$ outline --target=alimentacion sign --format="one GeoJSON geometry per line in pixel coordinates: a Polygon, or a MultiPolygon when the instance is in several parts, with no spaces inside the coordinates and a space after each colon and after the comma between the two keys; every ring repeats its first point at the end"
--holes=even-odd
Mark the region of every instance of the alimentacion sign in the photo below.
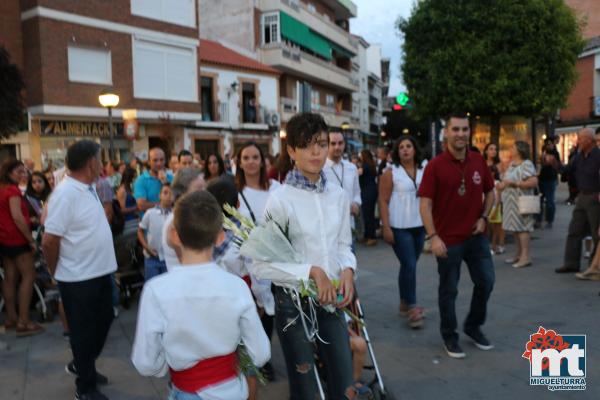
{"type": "MultiPolygon", "coordinates": [[[[49,120],[41,120],[41,136],[68,136],[91,137],[109,137],[110,135],[109,126],[107,122],[79,121],[49,120]]],[[[113,123],[114,135],[117,136],[123,136],[123,123],[113,123]]]]}

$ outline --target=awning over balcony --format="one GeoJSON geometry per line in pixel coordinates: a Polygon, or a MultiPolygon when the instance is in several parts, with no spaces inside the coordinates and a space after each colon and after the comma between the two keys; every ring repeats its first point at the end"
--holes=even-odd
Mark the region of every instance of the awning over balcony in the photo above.
{"type": "Polygon", "coordinates": [[[297,20],[284,12],[280,12],[281,36],[286,39],[296,44],[306,48],[323,57],[328,60],[332,60],[333,56],[332,52],[334,51],[338,54],[345,57],[351,58],[355,55],[350,51],[345,49],[310,29],[308,26],[297,20]]]}
{"type": "Polygon", "coordinates": [[[309,27],[290,16],[284,12],[280,12],[281,36],[320,55],[328,60],[332,60],[332,55],[331,48],[327,40],[312,32],[309,27]]]}

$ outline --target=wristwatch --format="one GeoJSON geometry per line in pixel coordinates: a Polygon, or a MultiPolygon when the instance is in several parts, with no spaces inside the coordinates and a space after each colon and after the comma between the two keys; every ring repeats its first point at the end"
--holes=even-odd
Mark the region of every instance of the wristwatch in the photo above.
{"type": "Polygon", "coordinates": [[[488,217],[484,215],[480,216],[480,219],[483,219],[487,224],[488,222],[488,217]]]}

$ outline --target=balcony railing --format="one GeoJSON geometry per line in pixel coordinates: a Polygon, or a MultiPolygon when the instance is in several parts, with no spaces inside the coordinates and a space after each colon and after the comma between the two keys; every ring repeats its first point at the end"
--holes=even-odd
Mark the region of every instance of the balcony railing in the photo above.
{"type": "Polygon", "coordinates": [[[313,12],[308,9],[307,5],[299,0],[281,0],[281,2],[295,11],[298,12],[302,9],[311,15],[316,17],[331,28],[335,30],[339,33],[344,35],[348,37],[349,42],[352,47],[356,50],[358,49],[358,41],[349,35],[351,34],[339,26],[333,21],[322,15],[316,12],[313,12]]]}
{"type": "MultiPolygon", "coordinates": [[[[297,47],[284,42],[276,42],[263,45],[261,48],[265,50],[281,49],[281,55],[285,58],[289,59],[295,62],[300,63],[304,60],[328,69],[336,74],[343,75],[342,79],[346,80],[347,84],[357,87],[359,82],[352,76],[351,72],[332,63],[321,59],[306,52],[297,47]]],[[[302,69],[302,71],[306,73],[306,69],[298,65],[298,69],[302,69]]]]}

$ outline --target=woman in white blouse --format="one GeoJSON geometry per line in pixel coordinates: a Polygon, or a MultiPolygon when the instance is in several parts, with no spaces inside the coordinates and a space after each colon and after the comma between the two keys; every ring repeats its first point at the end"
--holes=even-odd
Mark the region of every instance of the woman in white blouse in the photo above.
{"type": "MultiPolygon", "coordinates": [[[[264,222],[264,212],[270,192],[280,186],[279,182],[268,179],[265,157],[259,146],[254,142],[247,142],[239,149],[236,156],[237,164],[235,179],[235,184],[238,191],[239,205],[239,212],[252,220],[256,225],[264,222]]],[[[271,291],[271,281],[252,279],[252,289],[256,296],[257,303],[261,310],[261,320],[267,336],[271,339],[273,328],[274,300],[271,291]]],[[[269,380],[273,379],[274,370],[271,364],[267,363],[262,369],[263,373],[269,380]]]]}
{"type": "Polygon", "coordinates": [[[417,193],[423,174],[420,157],[420,153],[415,139],[409,136],[404,136],[395,143],[392,152],[393,167],[385,171],[380,179],[379,196],[379,202],[384,240],[392,246],[396,255],[400,262],[400,271],[398,280],[400,296],[400,313],[408,316],[408,325],[415,330],[423,325],[423,309],[416,306],[416,271],[417,261],[423,249],[425,233],[419,211],[419,201],[417,197],[417,193]]]}

